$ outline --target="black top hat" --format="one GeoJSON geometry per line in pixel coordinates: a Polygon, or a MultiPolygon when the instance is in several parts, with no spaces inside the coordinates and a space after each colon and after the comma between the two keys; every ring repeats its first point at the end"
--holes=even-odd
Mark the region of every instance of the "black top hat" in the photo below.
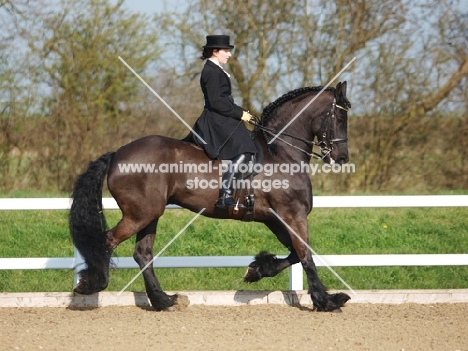
{"type": "Polygon", "coordinates": [[[232,45],[229,44],[230,38],[228,35],[208,35],[207,37],[206,35],[207,44],[202,48],[217,49],[232,49],[235,47],[232,45]]]}

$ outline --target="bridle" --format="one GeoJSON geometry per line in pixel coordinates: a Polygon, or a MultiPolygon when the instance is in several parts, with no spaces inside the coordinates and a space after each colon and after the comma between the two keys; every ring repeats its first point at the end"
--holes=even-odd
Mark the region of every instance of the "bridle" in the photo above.
{"type": "Polygon", "coordinates": [[[252,121],[249,121],[258,128],[263,131],[266,140],[268,140],[267,134],[273,136],[287,145],[304,153],[310,157],[314,157],[322,160],[328,156],[333,150],[333,145],[336,144],[346,142],[349,138],[334,138],[334,128],[336,120],[336,107],[347,112],[348,112],[349,108],[338,105],[334,97],[330,110],[326,114],[327,117],[325,123],[327,124],[325,130],[322,134],[322,139],[318,141],[304,139],[285,132],[281,134],[304,143],[312,148],[312,153],[305,150],[276,135],[279,133],[273,129],[252,121]],[[319,154],[313,151],[313,146],[319,146],[322,154],[319,154]]]}

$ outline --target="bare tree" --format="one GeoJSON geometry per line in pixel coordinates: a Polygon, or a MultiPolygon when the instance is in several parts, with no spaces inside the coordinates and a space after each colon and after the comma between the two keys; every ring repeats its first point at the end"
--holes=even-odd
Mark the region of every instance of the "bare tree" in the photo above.
{"type": "MultiPolygon", "coordinates": [[[[360,176],[354,178],[354,187],[368,190],[389,189],[404,189],[407,183],[414,174],[411,170],[417,162],[421,164],[416,173],[420,173],[424,168],[422,155],[434,151],[434,147],[445,147],[435,141],[453,138],[455,130],[447,130],[439,135],[432,133],[434,129],[440,132],[449,113],[462,114],[463,105],[448,103],[456,99],[457,87],[466,85],[468,73],[468,55],[465,49],[468,39],[462,35],[463,21],[458,9],[446,3],[427,1],[423,7],[407,9],[405,26],[391,33],[378,43],[375,54],[376,62],[367,69],[365,79],[370,82],[371,90],[361,86],[361,94],[367,93],[372,109],[363,113],[357,126],[360,138],[364,138],[363,153],[355,154],[364,169],[360,176]],[[451,36],[456,36],[458,41],[452,43],[451,36]],[[431,134],[436,140],[424,139],[431,134]]],[[[437,173],[440,169],[425,170],[425,178],[429,178],[429,173],[437,173]]],[[[419,179],[418,184],[426,184],[419,179]]],[[[445,161],[440,157],[439,162],[445,161]]]]}
{"type": "Polygon", "coordinates": [[[34,67],[30,64],[31,56],[25,48],[26,42],[19,40],[22,30],[20,22],[24,20],[26,10],[33,10],[42,4],[39,0],[30,6],[28,0],[8,1],[0,1],[0,25],[2,29],[0,36],[0,189],[6,191],[21,188],[29,181],[32,172],[30,165],[37,152],[30,147],[30,140],[35,131],[35,123],[39,107],[41,103],[31,82],[30,77],[36,74],[34,67]]]}
{"type": "Polygon", "coordinates": [[[183,137],[188,131],[117,58],[122,57],[157,90],[160,95],[190,124],[194,122],[204,107],[198,80],[203,62],[198,59],[207,34],[229,34],[236,47],[228,68],[232,74],[236,102],[257,114],[270,102],[288,91],[303,86],[324,85],[355,56],[359,59],[338,79],[350,81],[348,94],[353,104],[349,122],[349,144],[351,162],[356,165],[356,174],[333,176],[316,175],[314,184],[326,192],[385,191],[426,191],[468,187],[467,89],[468,65],[468,16],[460,11],[459,1],[426,0],[417,2],[406,0],[252,0],[236,2],[225,0],[192,0],[184,10],[149,18],[146,14],[130,13],[123,6],[123,0],[60,0],[52,5],[43,0],[0,0],[0,19],[3,29],[0,39],[0,78],[1,109],[0,130],[0,185],[4,190],[25,187],[68,190],[77,173],[90,159],[143,135],[154,134],[183,137]]]}
{"type": "Polygon", "coordinates": [[[45,105],[50,114],[50,119],[45,126],[50,140],[45,146],[50,150],[49,169],[53,169],[57,184],[59,189],[69,189],[76,175],[89,160],[106,151],[115,149],[121,145],[122,141],[144,129],[144,121],[140,118],[139,111],[134,109],[135,103],[139,102],[144,87],[124,64],[118,59],[119,55],[138,72],[143,73],[148,66],[158,58],[159,52],[156,31],[148,16],[128,12],[122,6],[124,1],[120,0],[115,3],[108,0],[61,0],[61,11],[48,13],[42,18],[43,26],[36,37],[30,43],[31,50],[39,55],[43,69],[46,73],[46,82],[51,94],[45,105]]]}
{"type": "MultiPolygon", "coordinates": [[[[430,0],[415,3],[407,0],[379,0],[353,1],[349,0],[269,1],[251,0],[244,2],[198,0],[191,3],[185,13],[169,16],[167,28],[171,33],[175,46],[188,55],[181,75],[196,78],[200,68],[195,59],[207,34],[225,33],[232,36],[236,49],[229,65],[240,94],[240,104],[258,114],[264,106],[282,93],[300,86],[325,84],[355,56],[359,59],[341,78],[350,80],[350,95],[355,107],[350,120],[350,141],[351,159],[360,171],[343,179],[342,191],[392,189],[407,190],[410,173],[407,168],[402,174],[402,164],[410,165],[422,155],[428,153],[429,141],[419,135],[430,135],[434,124],[426,122],[438,115],[438,126],[444,125],[447,105],[466,83],[468,72],[467,40],[465,34],[467,22],[453,2],[430,0]]],[[[425,176],[425,185],[430,186],[429,176],[425,176]]],[[[454,109],[460,113],[463,106],[459,104],[454,109]]],[[[325,180],[322,186],[329,186],[325,180]]]]}

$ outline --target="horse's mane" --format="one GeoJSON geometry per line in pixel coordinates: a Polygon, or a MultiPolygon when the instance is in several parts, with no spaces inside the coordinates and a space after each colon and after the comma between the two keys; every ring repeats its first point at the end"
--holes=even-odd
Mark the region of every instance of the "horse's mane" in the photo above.
{"type": "MultiPolygon", "coordinates": [[[[321,86],[316,86],[314,87],[304,87],[293,90],[283,95],[267,105],[262,111],[261,120],[262,125],[268,121],[271,116],[272,112],[278,108],[283,104],[288,101],[293,99],[303,94],[314,91],[316,92],[321,90],[324,88],[321,86]]],[[[336,89],[333,87],[327,87],[324,91],[333,91],[336,89]]]]}
{"type": "MultiPolygon", "coordinates": [[[[322,90],[324,88],[321,86],[317,86],[313,87],[304,87],[293,90],[285,94],[278,98],[274,101],[270,103],[263,109],[261,117],[261,125],[265,126],[265,125],[271,118],[273,112],[286,102],[291,100],[299,96],[309,92],[317,92],[322,90]]],[[[277,150],[275,145],[268,144],[267,150],[272,154],[276,154],[277,150]]],[[[268,143],[270,139],[267,133],[263,130],[263,136],[266,142],[268,143]]],[[[327,87],[324,91],[333,91],[336,89],[333,87],[327,87]]]]}

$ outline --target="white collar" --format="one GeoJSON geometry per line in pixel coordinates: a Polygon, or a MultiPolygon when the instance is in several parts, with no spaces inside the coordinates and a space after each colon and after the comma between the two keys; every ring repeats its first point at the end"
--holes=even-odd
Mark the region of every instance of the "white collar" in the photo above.
{"type": "Polygon", "coordinates": [[[230,77],[230,74],[224,70],[224,69],[219,63],[219,62],[211,58],[207,59],[209,60],[221,68],[228,77],[230,77]]]}

